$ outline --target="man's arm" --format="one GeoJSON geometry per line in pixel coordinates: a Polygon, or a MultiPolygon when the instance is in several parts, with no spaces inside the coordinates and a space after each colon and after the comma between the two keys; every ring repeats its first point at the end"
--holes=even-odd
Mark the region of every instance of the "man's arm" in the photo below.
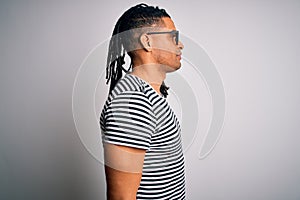
{"type": "Polygon", "coordinates": [[[123,146],[120,146],[106,143],[104,146],[105,164],[105,168],[107,187],[107,200],[135,200],[138,188],[139,187],[142,174],[143,165],[145,153],[145,150],[123,146]]]}

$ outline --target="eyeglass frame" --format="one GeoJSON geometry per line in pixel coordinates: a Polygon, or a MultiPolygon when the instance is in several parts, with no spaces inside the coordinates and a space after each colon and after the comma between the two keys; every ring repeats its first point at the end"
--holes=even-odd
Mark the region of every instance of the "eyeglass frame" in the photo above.
{"type": "Polygon", "coordinates": [[[169,31],[157,32],[147,32],[146,34],[152,35],[153,34],[170,34],[175,35],[175,42],[177,46],[179,42],[179,31],[177,30],[171,30],[173,31],[169,31]]]}

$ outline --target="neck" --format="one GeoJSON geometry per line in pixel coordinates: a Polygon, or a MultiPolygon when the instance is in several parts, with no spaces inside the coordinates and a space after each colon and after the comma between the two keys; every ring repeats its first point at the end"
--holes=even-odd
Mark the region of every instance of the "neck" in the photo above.
{"type": "Polygon", "coordinates": [[[133,68],[131,74],[137,76],[145,81],[155,89],[155,91],[159,93],[160,95],[160,87],[166,76],[166,73],[161,70],[161,68],[160,64],[150,63],[149,64],[145,64],[137,66],[133,65],[133,68]]]}

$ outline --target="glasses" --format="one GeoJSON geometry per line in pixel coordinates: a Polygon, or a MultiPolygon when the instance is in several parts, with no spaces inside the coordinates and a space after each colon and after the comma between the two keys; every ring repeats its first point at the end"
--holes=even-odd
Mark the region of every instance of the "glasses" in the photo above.
{"type": "Polygon", "coordinates": [[[161,32],[148,32],[147,34],[151,35],[154,34],[170,34],[174,36],[175,37],[175,41],[176,45],[178,45],[179,39],[179,31],[175,30],[171,30],[173,31],[161,32]]]}

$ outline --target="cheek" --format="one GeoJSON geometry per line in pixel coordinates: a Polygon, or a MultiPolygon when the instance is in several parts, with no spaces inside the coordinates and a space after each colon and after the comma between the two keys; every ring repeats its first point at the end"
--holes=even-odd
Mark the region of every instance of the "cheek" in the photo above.
{"type": "Polygon", "coordinates": [[[158,50],[167,52],[175,54],[174,53],[176,54],[176,47],[170,39],[165,39],[163,40],[159,40],[155,41],[154,45],[153,43],[153,48],[154,48],[158,50]]]}
{"type": "Polygon", "coordinates": [[[163,40],[165,41],[155,41],[157,42],[153,44],[153,55],[155,58],[159,63],[163,63],[169,65],[173,65],[173,62],[176,61],[176,53],[177,47],[171,42],[167,40],[163,40]]]}
{"type": "Polygon", "coordinates": [[[174,50],[165,48],[159,48],[161,49],[156,49],[154,50],[156,57],[162,59],[166,59],[170,60],[171,59],[176,58],[176,52],[174,50]]]}
{"type": "Polygon", "coordinates": [[[155,53],[158,60],[163,61],[170,61],[171,59],[174,55],[173,53],[167,50],[157,49],[156,53],[155,53]]]}

